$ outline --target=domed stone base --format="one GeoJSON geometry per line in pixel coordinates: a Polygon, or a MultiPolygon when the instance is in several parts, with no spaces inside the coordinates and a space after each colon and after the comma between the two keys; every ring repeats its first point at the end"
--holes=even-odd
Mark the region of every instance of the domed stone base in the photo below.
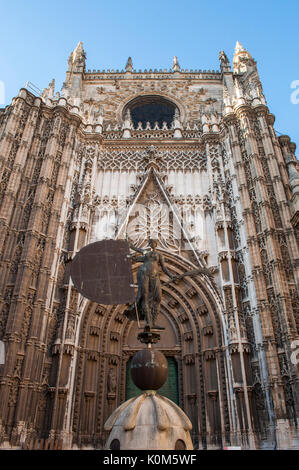
{"type": "Polygon", "coordinates": [[[167,398],[159,395],[154,390],[150,390],[144,392],[141,396],[135,397],[127,401],[118,407],[107,420],[105,424],[105,430],[110,432],[106,445],[106,449],[135,450],[180,450],[184,449],[189,450],[193,449],[190,433],[192,425],[189,419],[183,411],[173,402],[167,398]]]}

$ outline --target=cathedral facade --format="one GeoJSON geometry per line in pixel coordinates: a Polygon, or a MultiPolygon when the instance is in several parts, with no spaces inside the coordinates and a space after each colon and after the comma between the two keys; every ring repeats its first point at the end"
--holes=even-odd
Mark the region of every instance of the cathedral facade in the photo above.
{"type": "MultiPolygon", "coordinates": [[[[299,449],[297,423],[299,410],[297,350],[299,345],[298,274],[299,176],[294,144],[287,135],[276,136],[273,116],[267,106],[255,61],[247,50],[237,42],[232,67],[224,51],[219,54],[220,71],[183,70],[175,56],[171,70],[135,70],[130,57],[124,70],[85,70],[86,55],[80,42],[69,58],[66,79],[60,92],[56,94],[54,80],[41,94],[22,88],[10,105],[0,111],[0,254],[1,258],[0,297],[0,337],[3,356],[0,367],[0,448],[38,449],[103,449],[107,438],[103,425],[116,407],[136,393],[129,372],[131,357],[143,346],[136,340],[139,324],[123,315],[126,305],[99,305],[81,296],[72,284],[69,266],[76,253],[85,245],[102,239],[126,239],[137,248],[145,249],[149,238],[155,238],[168,270],[180,278],[173,282],[162,272],[162,303],[158,321],[165,329],[157,346],[168,359],[169,377],[164,393],[183,409],[192,422],[191,435],[195,449],[219,449],[233,444],[246,449],[299,449]],[[200,274],[182,276],[202,268],[200,274]]],[[[134,277],[140,264],[133,262],[134,277]]]]}

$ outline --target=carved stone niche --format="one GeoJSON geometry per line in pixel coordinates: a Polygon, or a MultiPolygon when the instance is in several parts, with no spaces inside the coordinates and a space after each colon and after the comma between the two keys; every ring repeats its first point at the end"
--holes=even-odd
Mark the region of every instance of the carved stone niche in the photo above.
{"type": "Polygon", "coordinates": [[[116,399],[117,383],[116,372],[115,368],[110,367],[107,379],[107,397],[108,401],[112,401],[116,399]]]}
{"type": "Polygon", "coordinates": [[[101,329],[99,327],[91,325],[90,328],[90,334],[95,336],[99,336],[100,334],[101,329]]]}
{"type": "Polygon", "coordinates": [[[73,356],[75,347],[73,344],[65,344],[63,348],[63,353],[66,355],[73,356]]]}
{"type": "Polygon", "coordinates": [[[113,355],[113,354],[109,356],[109,365],[118,365],[119,361],[119,357],[117,355],[113,355]]]}
{"type": "Polygon", "coordinates": [[[196,313],[200,316],[206,315],[208,314],[208,310],[206,306],[203,304],[201,305],[197,308],[196,313]]]}
{"type": "Polygon", "coordinates": [[[61,345],[62,344],[54,344],[52,348],[52,353],[53,357],[54,355],[58,355],[60,353],[61,345]]]}
{"type": "Polygon", "coordinates": [[[207,392],[208,397],[212,399],[214,401],[216,401],[218,397],[218,391],[216,390],[211,390],[207,392]]]}
{"type": "Polygon", "coordinates": [[[178,301],[172,298],[171,298],[168,303],[168,304],[171,308],[175,308],[177,306],[178,302],[178,301]]]}
{"type": "Polygon", "coordinates": [[[204,336],[213,335],[213,327],[212,325],[208,325],[208,326],[203,327],[203,334],[204,336]]]}
{"type": "Polygon", "coordinates": [[[99,353],[96,351],[88,351],[87,354],[87,359],[91,361],[97,361],[98,359],[99,353]]]}
{"type": "Polygon", "coordinates": [[[115,321],[117,321],[117,322],[122,324],[124,322],[125,318],[125,316],[120,312],[118,312],[115,317],[115,321]]]}
{"type": "Polygon", "coordinates": [[[185,332],[184,335],[184,339],[186,342],[191,341],[193,341],[193,332],[191,331],[187,331],[189,332],[185,332]]]}
{"type": "Polygon", "coordinates": [[[94,313],[100,316],[104,316],[105,312],[106,312],[106,308],[100,305],[98,305],[94,313]]]}
{"type": "Polygon", "coordinates": [[[118,342],[120,338],[120,334],[117,332],[111,332],[110,335],[110,339],[111,341],[115,341],[118,342]]]}
{"type": "Polygon", "coordinates": [[[197,400],[197,398],[196,393],[190,393],[192,394],[188,394],[187,397],[187,398],[191,404],[195,404],[197,400]]]}
{"type": "Polygon", "coordinates": [[[234,343],[229,345],[229,350],[230,354],[237,354],[239,351],[239,347],[237,343],[234,343]]]}
{"type": "Polygon", "coordinates": [[[197,291],[192,287],[186,291],[186,295],[190,298],[194,297],[197,293],[197,291]]]}
{"type": "Polygon", "coordinates": [[[214,360],[216,358],[216,354],[215,350],[206,350],[203,352],[203,356],[205,361],[214,360]]]}
{"type": "Polygon", "coordinates": [[[250,344],[246,343],[243,343],[242,346],[243,353],[244,352],[248,354],[252,353],[251,352],[251,348],[250,344]]]}
{"type": "Polygon", "coordinates": [[[178,314],[178,318],[181,323],[184,323],[188,321],[188,317],[186,313],[185,312],[181,312],[178,314]]]}
{"type": "Polygon", "coordinates": [[[184,361],[186,365],[191,365],[195,363],[195,358],[194,354],[186,354],[184,357],[184,361]]]}

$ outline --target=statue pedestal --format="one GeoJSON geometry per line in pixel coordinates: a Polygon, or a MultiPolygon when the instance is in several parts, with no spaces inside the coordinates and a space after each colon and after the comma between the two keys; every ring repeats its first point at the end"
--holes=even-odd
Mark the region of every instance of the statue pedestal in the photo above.
{"type": "Polygon", "coordinates": [[[165,355],[151,346],[160,339],[159,330],[155,330],[146,325],[143,331],[138,334],[138,339],[148,347],[139,351],[134,355],[131,365],[131,374],[133,381],[137,387],[145,391],[142,395],[131,398],[117,408],[105,423],[104,430],[110,432],[106,445],[106,449],[115,450],[142,450],[193,450],[190,434],[192,425],[189,419],[177,405],[166,397],[158,395],[156,391],[160,389],[167,380],[168,366],[165,355]]]}
{"type": "Polygon", "coordinates": [[[151,344],[155,344],[156,343],[160,340],[160,336],[159,332],[160,330],[151,329],[149,326],[145,326],[144,330],[143,331],[139,333],[137,337],[140,342],[148,345],[148,347],[151,347],[151,344]]]}
{"type": "Polygon", "coordinates": [[[116,450],[193,450],[193,446],[190,434],[192,427],[190,420],[182,410],[173,402],[167,398],[157,394],[155,390],[147,390],[140,396],[132,398],[121,405],[114,411],[105,424],[105,430],[110,432],[106,445],[106,449],[116,450]]]}

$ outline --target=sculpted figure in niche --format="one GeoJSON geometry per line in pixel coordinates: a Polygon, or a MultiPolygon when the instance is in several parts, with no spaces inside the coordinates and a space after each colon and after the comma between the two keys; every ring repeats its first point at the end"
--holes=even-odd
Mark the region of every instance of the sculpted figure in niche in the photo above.
{"type": "Polygon", "coordinates": [[[116,376],[115,372],[113,368],[110,368],[107,380],[107,389],[109,394],[111,393],[115,393],[116,391],[117,385],[116,376]]]}

